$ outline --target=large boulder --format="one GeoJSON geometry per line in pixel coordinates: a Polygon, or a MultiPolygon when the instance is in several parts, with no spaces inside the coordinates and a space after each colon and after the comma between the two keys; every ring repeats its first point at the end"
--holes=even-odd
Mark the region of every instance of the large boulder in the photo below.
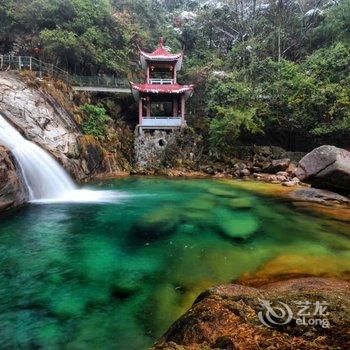
{"type": "Polygon", "coordinates": [[[348,349],[349,335],[345,330],[350,322],[349,283],[340,279],[309,277],[268,283],[256,287],[234,284],[219,286],[211,289],[199,296],[189,311],[175,322],[160,340],[154,345],[153,350],[242,349],[246,350],[265,349],[287,350],[296,349],[348,349]],[[301,313],[303,309],[310,316],[305,316],[301,324],[301,313]],[[273,309],[269,309],[266,305],[270,305],[273,309]],[[316,323],[311,320],[318,319],[316,323]]]}
{"type": "Polygon", "coordinates": [[[342,192],[350,193],[350,154],[347,150],[328,145],[324,145],[313,150],[300,160],[296,171],[296,175],[301,181],[310,183],[315,187],[331,189],[342,192]]]}
{"type": "Polygon", "coordinates": [[[2,146],[0,146],[0,211],[14,207],[23,204],[28,198],[28,194],[18,166],[8,150],[2,146]]]}

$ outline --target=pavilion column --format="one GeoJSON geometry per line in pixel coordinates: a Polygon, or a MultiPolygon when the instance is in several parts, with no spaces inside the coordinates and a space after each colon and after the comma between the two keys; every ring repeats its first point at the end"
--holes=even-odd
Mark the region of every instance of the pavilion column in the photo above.
{"type": "Polygon", "coordinates": [[[149,99],[147,102],[147,117],[150,117],[151,115],[151,102],[149,99]]]}
{"type": "Polygon", "coordinates": [[[142,125],[142,121],[143,107],[143,103],[141,97],[139,100],[139,125],[142,125]]]}
{"type": "Polygon", "coordinates": [[[173,99],[173,117],[177,117],[178,115],[178,101],[177,97],[173,99]]]}
{"type": "Polygon", "coordinates": [[[177,77],[176,66],[174,66],[173,74],[173,78],[175,84],[176,83],[177,77]]]}
{"type": "Polygon", "coordinates": [[[184,125],[185,123],[185,98],[183,94],[181,97],[181,120],[182,118],[181,124],[184,125]]]}
{"type": "Polygon", "coordinates": [[[150,68],[151,67],[147,66],[147,83],[149,83],[150,75],[150,68]]]}

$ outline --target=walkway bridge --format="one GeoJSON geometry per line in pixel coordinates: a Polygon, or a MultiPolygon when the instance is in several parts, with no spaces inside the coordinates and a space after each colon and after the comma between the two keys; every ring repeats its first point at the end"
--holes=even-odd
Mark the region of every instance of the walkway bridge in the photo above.
{"type": "Polygon", "coordinates": [[[88,76],[72,75],[58,67],[52,64],[44,62],[31,56],[0,55],[0,70],[28,70],[38,72],[39,77],[50,76],[60,79],[70,84],[75,91],[99,92],[118,93],[124,93],[131,94],[128,79],[121,79],[114,76],[108,76],[104,75],[100,76],[88,76]]]}

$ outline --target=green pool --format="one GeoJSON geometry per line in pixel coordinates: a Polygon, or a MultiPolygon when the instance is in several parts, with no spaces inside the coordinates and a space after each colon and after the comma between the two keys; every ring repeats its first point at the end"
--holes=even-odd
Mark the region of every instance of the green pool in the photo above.
{"type": "Polygon", "coordinates": [[[0,349],[26,349],[33,348],[56,349],[116,349],[121,350],[146,349],[188,308],[199,293],[213,284],[226,283],[253,272],[265,276],[271,273],[305,272],[338,275],[349,269],[350,225],[295,210],[283,201],[259,196],[226,183],[212,180],[180,180],[127,178],[96,184],[97,188],[121,192],[115,202],[95,204],[64,203],[56,204],[31,204],[19,210],[0,215],[0,349]]]}

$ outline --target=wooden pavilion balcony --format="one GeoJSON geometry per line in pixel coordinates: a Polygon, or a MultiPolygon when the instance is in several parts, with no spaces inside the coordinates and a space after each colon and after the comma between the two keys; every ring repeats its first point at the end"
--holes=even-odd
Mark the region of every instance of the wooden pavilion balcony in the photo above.
{"type": "Polygon", "coordinates": [[[164,116],[158,117],[152,117],[143,116],[141,122],[139,126],[144,129],[151,128],[164,128],[168,129],[181,127],[183,123],[183,119],[180,117],[168,117],[164,116]]]}

